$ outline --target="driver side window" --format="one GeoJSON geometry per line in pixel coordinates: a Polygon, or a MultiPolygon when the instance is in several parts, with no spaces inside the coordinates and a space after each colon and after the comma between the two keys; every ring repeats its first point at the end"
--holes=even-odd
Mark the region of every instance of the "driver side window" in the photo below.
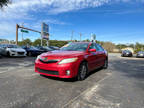
{"type": "Polygon", "coordinates": [[[91,44],[91,47],[90,45],[89,50],[92,49],[96,49],[97,50],[94,44],[91,44]]]}

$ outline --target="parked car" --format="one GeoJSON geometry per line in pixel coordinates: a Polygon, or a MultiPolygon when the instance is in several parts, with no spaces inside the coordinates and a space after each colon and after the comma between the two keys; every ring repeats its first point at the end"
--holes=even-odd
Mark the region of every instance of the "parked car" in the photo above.
{"type": "Polygon", "coordinates": [[[44,51],[37,48],[33,46],[23,46],[21,47],[27,51],[27,55],[30,56],[36,56],[41,54],[45,52],[44,51]]]}
{"type": "Polygon", "coordinates": [[[2,56],[2,52],[1,43],[0,46],[0,59],[2,56]]]}
{"type": "Polygon", "coordinates": [[[144,56],[144,51],[139,51],[136,56],[136,57],[143,58],[144,56]]]}
{"type": "Polygon", "coordinates": [[[26,56],[27,52],[25,50],[18,46],[14,44],[2,44],[1,47],[2,55],[9,56],[26,56]]]}
{"type": "Polygon", "coordinates": [[[121,56],[124,57],[132,57],[133,56],[132,52],[128,50],[124,50],[124,52],[123,50],[121,56]]]}
{"type": "Polygon", "coordinates": [[[71,78],[75,77],[79,80],[84,80],[88,74],[90,72],[95,69],[100,67],[107,68],[108,66],[108,56],[106,50],[105,50],[98,44],[91,42],[73,42],[75,43],[70,43],[68,46],[64,47],[59,50],[52,51],[50,52],[44,53],[38,56],[35,62],[35,72],[36,72],[43,75],[56,77],[63,78],[71,78]]]}
{"type": "Polygon", "coordinates": [[[38,49],[43,51],[46,52],[54,50],[46,46],[37,46],[38,49]]]}

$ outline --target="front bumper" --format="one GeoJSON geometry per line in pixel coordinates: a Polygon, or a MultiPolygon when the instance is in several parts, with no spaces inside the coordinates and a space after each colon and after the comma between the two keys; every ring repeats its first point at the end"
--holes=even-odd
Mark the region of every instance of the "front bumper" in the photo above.
{"type": "Polygon", "coordinates": [[[17,57],[17,56],[21,57],[26,56],[26,52],[10,52],[10,56],[14,56],[17,57]]]}
{"type": "Polygon", "coordinates": [[[46,64],[41,62],[38,60],[36,60],[35,65],[35,72],[36,72],[43,75],[55,77],[64,78],[72,78],[76,76],[78,72],[78,68],[79,68],[78,62],[69,63],[58,65],[60,64],[54,63],[50,63],[46,64]],[[68,69],[70,72],[70,73],[68,76],[67,73],[68,69]]]}
{"type": "Polygon", "coordinates": [[[130,54],[123,54],[124,57],[132,57],[134,55],[130,54]]]}
{"type": "Polygon", "coordinates": [[[144,58],[144,55],[138,54],[137,57],[144,58]]]}

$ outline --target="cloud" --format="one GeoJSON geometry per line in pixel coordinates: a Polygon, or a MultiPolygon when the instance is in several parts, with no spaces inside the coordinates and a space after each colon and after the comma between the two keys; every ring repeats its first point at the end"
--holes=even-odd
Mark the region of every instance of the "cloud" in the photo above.
{"type": "Polygon", "coordinates": [[[13,0],[12,4],[9,4],[8,7],[4,7],[3,11],[0,11],[0,19],[6,18],[7,19],[28,19],[33,18],[33,15],[30,14],[30,11],[38,13],[39,12],[46,12],[48,14],[56,14],[65,12],[74,11],[86,8],[90,8],[97,7],[101,6],[105,4],[119,2],[144,2],[144,0],[13,0]]]}
{"type": "Polygon", "coordinates": [[[68,0],[70,1],[66,0],[64,0],[62,1],[58,3],[59,2],[55,3],[58,5],[54,5],[53,9],[52,9],[48,11],[52,14],[56,14],[59,13],[72,11],[86,8],[93,7],[98,7],[109,2],[111,0],[68,0]]]}
{"type": "Polygon", "coordinates": [[[101,6],[106,4],[118,2],[126,2],[124,3],[133,2],[140,2],[144,3],[144,0],[12,0],[12,4],[10,4],[7,6],[2,9],[4,10],[0,10],[0,30],[1,28],[0,36],[9,33],[15,33],[15,24],[18,23],[26,21],[28,21],[30,22],[29,26],[34,26],[32,27],[38,28],[40,22],[44,21],[51,24],[59,24],[63,25],[68,23],[66,23],[57,19],[47,18],[47,15],[52,14],[57,14],[66,12],[75,11],[82,9],[89,8],[93,8],[101,6]],[[37,15],[41,13],[43,13],[43,15],[44,19],[39,19],[40,16],[37,15]],[[36,21],[36,23],[34,22],[32,21],[36,21]],[[1,26],[2,25],[4,26],[1,26]]]}
{"type": "Polygon", "coordinates": [[[20,23],[24,22],[26,23],[30,22],[30,24],[24,24],[27,25],[30,27],[37,28],[35,29],[40,29],[40,25],[43,21],[50,24],[57,24],[64,25],[68,23],[66,23],[57,19],[47,18],[46,19],[46,15],[51,14],[56,14],[64,12],[68,12],[70,11],[77,10],[90,7],[96,7],[108,2],[110,0],[12,0],[12,4],[10,4],[7,6],[2,9],[4,10],[0,10],[0,25],[4,25],[2,26],[0,26],[1,31],[0,33],[0,37],[8,34],[10,35],[15,33],[15,27],[16,23],[20,23]],[[43,13],[44,12],[43,19],[39,19],[37,14],[43,13]]]}
{"type": "Polygon", "coordinates": [[[0,14],[0,19],[4,18],[8,19],[13,18],[13,19],[22,18],[24,19],[28,17],[28,16],[31,17],[31,14],[30,16],[29,11],[34,11],[36,12],[43,11],[44,8],[47,8],[47,13],[54,14],[65,12],[76,10],[77,10],[90,7],[97,7],[109,2],[111,0],[13,0],[12,4],[9,4],[8,7],[4,7],[3,11],[0,12],[1,16],[0,14]]]}

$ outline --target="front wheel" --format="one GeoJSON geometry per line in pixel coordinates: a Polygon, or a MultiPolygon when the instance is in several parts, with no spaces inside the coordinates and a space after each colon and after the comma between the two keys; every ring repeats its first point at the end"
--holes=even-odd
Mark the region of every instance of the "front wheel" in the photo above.
{"type": "Polygon", "coordinates": [[[32,56],[32,53],[30,52],[28,52],[28,56],[32,56]]]}
{"type": "Polygon", "coordinates": [[[85,79],[87,75],[88,71],[87,64],[88,63],[84,62],[80,64],[79,71],[77,77],[78,80],[81,81],[85,79]]]}
{"type": "Polygon", "coordinates": [[[108,68],[108,62],[107,58],[104,62],[103,68],[106,69],[108,68]]]}
{"type": "Polygon", "coordinates": [[[10,57],[10,52],[7,52],[7,57],[10,57]]]}

